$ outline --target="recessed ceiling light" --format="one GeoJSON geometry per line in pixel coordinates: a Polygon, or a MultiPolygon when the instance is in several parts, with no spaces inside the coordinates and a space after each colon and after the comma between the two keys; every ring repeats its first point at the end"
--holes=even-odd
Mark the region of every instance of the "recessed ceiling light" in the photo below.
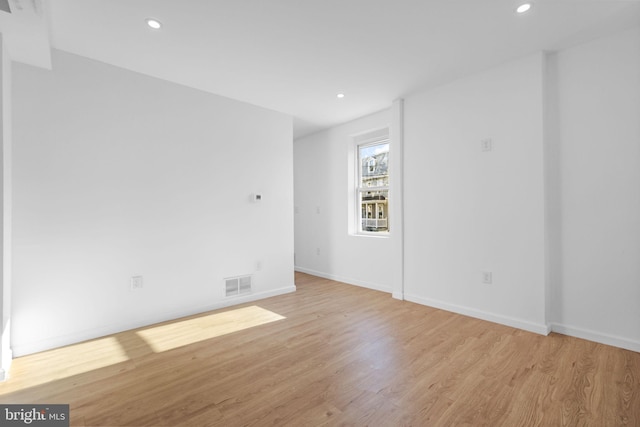
{"type": "Polygon", "coordinates": [[[521,5],[516,9],[517,14],[518,13],[524,13],[530,10],[531,8],[531,3],[525,3],[521,5]]]}
{"type": "Polygon", "coordinates": [[[342,93],[338,93],[340,94],[337,94],[337,98],[341,98],[340,99],[345,97],[346,96],[342,93]]]}
{"type": "Polygon", "coordinates": [[[147,25],[151,28],[157,30],[161,28],[162,27],[162,23],[159,21],[155,19],[150,18],[146,20],[147,25]]]}

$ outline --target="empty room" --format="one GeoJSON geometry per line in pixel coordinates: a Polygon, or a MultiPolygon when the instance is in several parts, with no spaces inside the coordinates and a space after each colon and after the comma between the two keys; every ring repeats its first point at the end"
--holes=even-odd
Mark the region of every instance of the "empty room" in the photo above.
{"type": "Polygon", "coordinates": [[[0,100],[2,251],[1,255],[0,426],[640,426],[640,0],[0,0],[0,100]]]}

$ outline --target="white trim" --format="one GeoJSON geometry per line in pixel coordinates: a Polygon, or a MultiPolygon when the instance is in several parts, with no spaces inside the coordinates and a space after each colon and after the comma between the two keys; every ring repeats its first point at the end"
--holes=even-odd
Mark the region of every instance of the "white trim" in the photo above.
{"type": "MultiPolygon", "coordinates": [[[[13,362],[13,351],[9,342],[10,336],[6,331],[2,335],[2,360],[0,360],[0,381],[5,381],[9,376],[9,372],[11,369],[11,365],[13,362]]],[[[10,328],[10,322],[4,327],[8,331],[10,328]]]]}
{"type": "Polygon", "coordinates": [[[404,299],[408,301],[444,310],[463,315],[508,326],[543,335],[548,335],[551,331],[550,325],[539,324],[520,319],[466,307],[431,299],[424,298],[404,293],[404,299]]]}
{"type": "Polygon", "coordinates": [[[3,365],[0,369],[0,382],[4,381],[8,379],[12,363],[13,357],[13,353],[11,348],[3,349],[3,365]]]}
{"type": "Polygon", "coordinates": [[[566,325],[556,324],[551,324],[551,331],[554,332],[598,343],[617,347],[633,351],[640,353],[640,341],[636,341],[621,337],[589,330],[566,325]]]}
{"type": "Polygon", "coordinates": [[[362,232],[358,233],[353,233],[349,234],[349,237],[358,237],[373,238],[377,238],[388,239],[391,235],[387,232],[362,232]]]}
{"type": "Polygon", "coordinates": [[[332,280],[350,285],[352,285],[370,289],[372,290],[379,291],[391,294],[392,292],[392,287],[376,283],[359,280],[336,275],[328,273],[321,272],[314,270],[296,266],[295,271],[307,274],[332,280]]]}
{"type": "Polygon", "coordinates": [[[352,234],[350,234],[350,236],[361,237],[369,237],[384,238],[388,238],[392,235],[388,232],[390,231],[377,232],[363,231],[359,231],[359,232],[352,234]]]}
{"type": "Polygon", "coordinates": [[[271,297],[288,293],[295,292],[296,286],[290,286],[263,292],[246,295],[241,295],[236,297],[230,298],[210,304],[156,316],[152,316],[145,319],[131,322],[125,322],[104,327],[96,328],[62,336],[49,338],[35,342],[27,343],[13,346],[13,352],[16,357],[34,353],[98,338],[117,333],[130,330],[153,325],[162,322],[176,320],[185,317],[204,313],[215,310],[271,297]]]}
{"type": "Polygon", "coordinates": [[[400,300],[404,300],[404,177],[404,99],[395,99],[392,105],[392,120],[389,129],[390,148],[389,167],[393,174],[393,178],[390,182],[390,196],[393,200],[389,209],[389,229],[394,231],[391,240],[391,255],[390,264],[393,274],[392,278],[393,297],[400,300]]]}

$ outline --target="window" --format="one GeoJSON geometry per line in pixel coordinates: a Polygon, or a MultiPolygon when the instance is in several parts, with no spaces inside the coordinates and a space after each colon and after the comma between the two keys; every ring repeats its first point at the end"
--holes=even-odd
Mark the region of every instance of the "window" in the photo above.
{"type": "Polygon", "coordinates": [[[389,233],[388,219],[389,205],[389,140],[385,138],[363,143],[357,145],[357,162],[356,203],[359,207],[358,232],[363,233],[389,233]]]}

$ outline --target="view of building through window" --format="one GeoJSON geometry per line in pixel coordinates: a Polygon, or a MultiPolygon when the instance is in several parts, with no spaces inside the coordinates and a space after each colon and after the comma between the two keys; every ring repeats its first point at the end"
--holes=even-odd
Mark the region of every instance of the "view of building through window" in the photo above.
{"type": "Polygon", "coordinates": [[[359,183],[358,190],[358,195],[361,212],[360,221],[360,231],[367,232],[389,232],[388,215],[389,207],[388,203],[389,181],[388,163],[389,145],[388,141],[359,145],[358,147],[359,183]]]}

